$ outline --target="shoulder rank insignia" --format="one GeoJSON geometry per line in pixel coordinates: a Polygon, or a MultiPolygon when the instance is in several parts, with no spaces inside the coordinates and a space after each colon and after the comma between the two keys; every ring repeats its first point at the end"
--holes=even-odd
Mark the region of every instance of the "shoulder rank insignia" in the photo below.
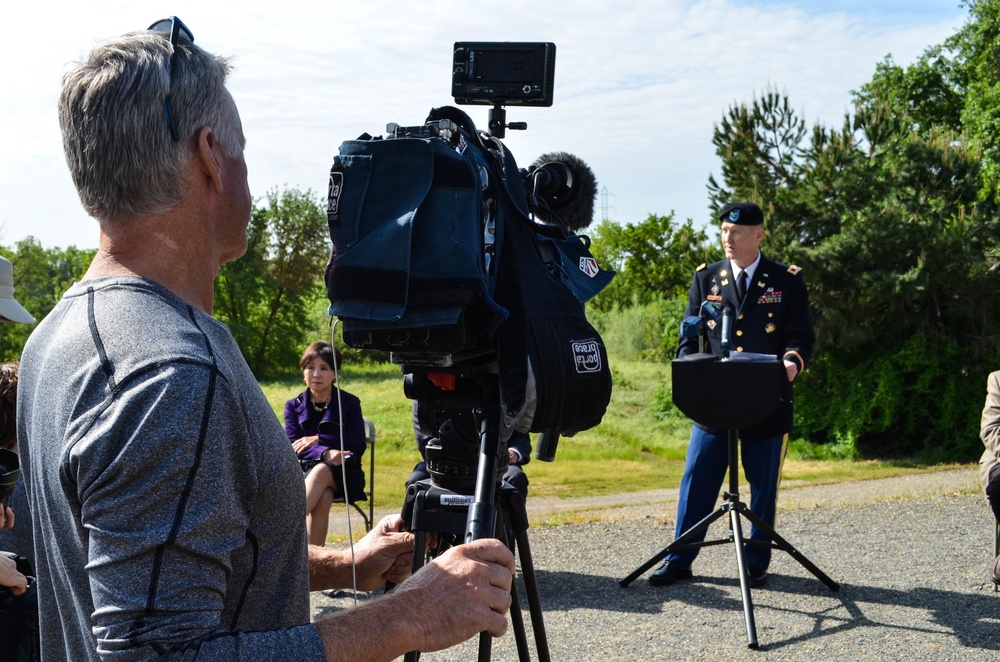
{"type": "Polygon", "coordinates": [[[707,267],[707,263],[702,263],[696,267],[696,272],[699,271],[703,270],[707,267]]]}
{"type": "Polygon", "coordinates": [[[797,275],[802,269],[798,266],[793,264],[788,267],[787,271],[793,275],[797,275]]]}

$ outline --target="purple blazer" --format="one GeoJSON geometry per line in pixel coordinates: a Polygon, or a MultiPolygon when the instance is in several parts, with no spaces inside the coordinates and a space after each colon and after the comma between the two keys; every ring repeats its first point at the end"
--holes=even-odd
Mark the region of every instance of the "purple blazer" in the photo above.
{"type": "Polygon", "coordinates": [[[317,423],[309,417],[313,411],[307,390],[286,402],[284,416],[286,433],[291,443],[302,437],[319,434],[319,442],[298,454],[300,460],[319,459],[322,453],[328,449],[340,450],[340,423],[338,407],[338,390],[343,410],[343,448],[353,454],[346,466],[360,466],[360,460],[366,449],[366,443],[363,417],[359,398],[347,392],[334,387],[330,404],[317,423]]]}

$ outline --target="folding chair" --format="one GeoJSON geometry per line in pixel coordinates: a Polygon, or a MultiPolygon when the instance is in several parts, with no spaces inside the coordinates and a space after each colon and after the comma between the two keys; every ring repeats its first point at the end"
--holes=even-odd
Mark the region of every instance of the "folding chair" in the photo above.
{"type": "MultiPolygon", "coordinates": [[[[366,476],[366,490],[347,503],[360,514],[365,523],[366,533],[372,529],[374,522],[374,480],[376,431],[374,423],[368,418],[364,416],[365,436],[368,447],[369,467],[366,476]],[[368,507],[367,514],[360,503],[367,500],[368,507]]],[[[345,498],[334,499],[333,503],[345,503],[345,498]]]]}
{"type": "MultiPolygon", "coordinates": [[[[994,558],[1000,555],[1000,521],[994,520],[994,558]]],[[[994,584],[994,592],[1000,590],[1000,586],[994,584]]]]}

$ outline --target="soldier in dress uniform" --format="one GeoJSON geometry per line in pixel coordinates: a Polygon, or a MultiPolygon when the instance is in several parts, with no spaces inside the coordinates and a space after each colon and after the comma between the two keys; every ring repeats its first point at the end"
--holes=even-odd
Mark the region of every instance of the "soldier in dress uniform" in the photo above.
{"type": "MultiPolygon", "coordinates": [[[[763,256],[758,249],[765,233],[763,213],[757,205],[747,202],[726,204],[720,211],[722,245],[727,259],[697,268],[690,290],[685,317],[698,315],[704,301],[734,310],[729,350],[782,356],[790,382],[805,368],[810,358],[814,340],[806,287],[799,267],[782,265],[763,256]]],[[[770,527],[774,526],[776,496],[792,418],[792,404],[789,399],[760,424],[739,431],[742,463],[751,488],[750,509],[770,527]]],[[[676,537],[713,512],[728,465],[728,432],[694,424],[679,494],[676,537]]],[[[666,585],[692,576],[691,565],[699,549],[671,553],[649,579],[651,585],[666,585]]],[[[745,555],[751,587],[766,584],[771,547],[746,544],[745,555]]],[[[706,329],[710,352],[722,357],[721,322],[708,321],[706,329]]],[[[698,352],[698,339],[681,338],[679,357],[698,352]]],[[[752,526],[750,538],[767,541],[769,537],[752,526]]]]}

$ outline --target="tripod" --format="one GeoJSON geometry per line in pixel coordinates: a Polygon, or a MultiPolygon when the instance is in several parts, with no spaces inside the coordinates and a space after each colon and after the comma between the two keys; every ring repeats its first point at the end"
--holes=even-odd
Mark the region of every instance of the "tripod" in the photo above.
{"type": "MultiPolygon", "coordinates": [[[[415,534],[413,572],[422,567],[426,554],[427,533],[437,533],[446,544],[464,538],[465,542],[485,538],[497,538],[518,552],[539,658],[543,662],[550,661],[538,591],[527,535],[528,521],[523,495],[498,477],[501,454],[506,454],[506,445],[502,441],[500,427],[499,384],[495,373],[489,372],[478,381],[480,388],[478,401],[492,403],[487,407],[477,404],[472,406],[472,419],[478,422],[479,452],[475,478],[474,495],[468,496],[434,485],[433,479],[418,481],[409,487],[402,511],[403,520],[415,534]],[[514,532],[514,541],[507,540],[507,530],[514,532]]],[[[516,582],[511,583],[512,602],[510,611],[520,660],[530,660],[516,582]]],[[[492,639],[488,632],[482,632],[479,641],[479,661],[486,662],[490,659],[492,639]]],[[[409,652],[404,658],[409,662],[419,660],[419,652],[409,652]]],[[[456,482],[465,487],[464,472],[456,482]]],[[[453,402],[469,402],[465,397],[458,397],[453,402]]],[[[457,405],[454,409],[445,407],[449,412],[462,407],[457,405]]]]}
{"type": "MultiPolygon", "coordinates": [[[[468,507],[473,503],[471,498],[432,485],[429,479],[412,484],[408,490],[403,510],[404,521],[410,518],[415,537],[413,572],[422,567],[427,549],[427,533],[439,533],[439,551],[443,551],[446,536],[461,536],[465,530],[468,507]]],[[[523,494],[504,481],[497,491],[497,524],[494,536],[508,544],[518,553],[539,661],[546,662],[550,660],[539,595],[527,534],[528,521],[523,494]],[[507,540],[507,531],[513,531],[514,541],[507,540]]],[[[512,600],[510,611],[519,660],[531,660],[523,617],[521,611],[516,582],[511,585],[512,600]]],[[[490,634],[484,633],[480,639],[479,660],[489,660],[490,634]]],[[[415,662],[420,654],[411,652],[404,659],[415,662]]]]}
{"type": "Polygon", "coordinates": [[[720,507],[684,532],[671,543],[621,581],[620,586],[625,587],[672,552],[735,542],[735,547],[749,648],[756,649],[758,645],[747,567],[744,556],[744,544],[764,545],[785,551],[833,591],[840,590],[838,585],[755,514],[739,497],[738,472],[738,443],[739,429],[760,422],[777,408],[783,388],[787,391],[783,365],[778,361],[747,363],[720,361],[704,355],[695,361],[673,361],[674,402],[682,412],[700,424],[728,429],[729,488],[720,507]],[[731,388],[734,383],[752,384],[753,388],[743,389],[747,395],[729,409],[718,411],[716,404],[725,400],[721,388],[731,388]],[[728,515],[730,523],[729,537],[721,540],[693,542],[702,536],[713,522],[728,515]],[[744,538],[740,516],[745,517],[771,539],[771,543],[744,538]]]}

